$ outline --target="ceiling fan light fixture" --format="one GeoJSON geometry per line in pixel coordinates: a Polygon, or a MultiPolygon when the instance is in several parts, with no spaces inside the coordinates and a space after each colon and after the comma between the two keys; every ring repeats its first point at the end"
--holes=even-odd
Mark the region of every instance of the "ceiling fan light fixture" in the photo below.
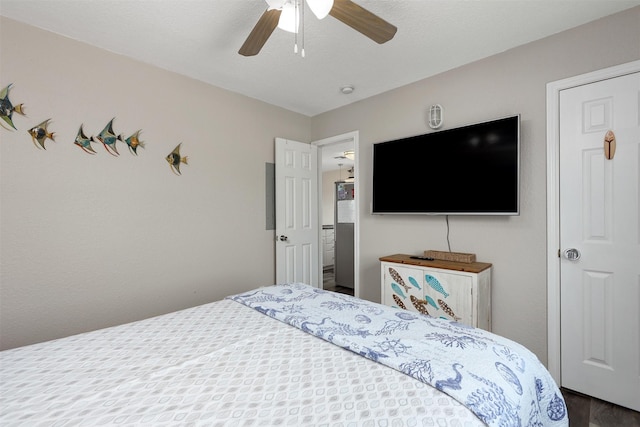
{"type": "Polygon", "coordinates": [[[292,2],[288,1],[282,5],[282,12],[278,24],[278,28],[288,32],[294,33],[298,33],[299,21],[300,21],[297,15],[298,11],[296,5],[292,2]]]}
{"type": "MultiPolygon", "coordinates": [[[[242,56],[253,56],[258,54],[277,26],[286,31],[295,33],[295,41],[294,52],[298,52],[298,30],[301,34],[301,55],[304,56],[304,16],[306,7],[303,0],[265,0],[268,5],[267,10],[262,14],[238,52],[242,56]]],[[[322,19],[328,14],[377,43],[382,44],[392,39],[397,31],[397,27],[389,23],[351,0],[306,0],[309,7],[318,18],[322,19]]],[[[349,93],[353,90],[345,89],[341,93],[349,93]]]]}
{"type": "Polygon", "coordinates": [[[267,2],[268,6],[268,10],[278,9],[282,9],[283,6],[286,0],[264,0],[267,2]]]}
{"type": "Polygon", "coordinates": [[[334,0],[306,0],[309,7],[314,14],[318,19],[323,19],[328,15],[331,10],[333,6],[334,0]]]}

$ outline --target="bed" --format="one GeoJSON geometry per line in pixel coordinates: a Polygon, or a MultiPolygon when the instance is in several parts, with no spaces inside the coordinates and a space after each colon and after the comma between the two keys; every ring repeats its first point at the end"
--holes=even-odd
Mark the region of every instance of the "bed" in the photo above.
{"type": "Polygon", "coordinates": [[[532,353],[518,344],[491,333],[452,322],[420,315],[300,284],[266,286],[208,304],[136,322],[0,352],[0,426],[131,425],[304,426],[568,426],[565,402],[553,379],[532,353]]]}

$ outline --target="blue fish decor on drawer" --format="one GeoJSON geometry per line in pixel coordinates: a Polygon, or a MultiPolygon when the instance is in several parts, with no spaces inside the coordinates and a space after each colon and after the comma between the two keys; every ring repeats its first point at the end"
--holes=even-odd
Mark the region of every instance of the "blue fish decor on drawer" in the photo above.
{"type": "Polygon", "coordinates": [[[426,295],[425,294],[425,299],[429,305],[433,306],[436,310],[439,310],[439,307],[437,306],[435,302],[430,296],[426,295]]]}
{"type": "Polygon", "coordinates": [[[93,137],[87,137],[83,130],[83,125],[80,125],[77,135],[75,139],[74,144],[78,146],[87,153],[92,155],[96,154],[96,152],[91,145],[91,142],[95,142],[94,141],[93,137]]]}
{"type": "MultiPolygon", "coordinates": [[[[14,106],[9,99],[9,92],[13,84],[10,84],[0,91],[0,118],[13,129],[16,130],[16,128],[13,122],[12,117],[14,112],[24,116],[24,108],[23,104],[19,104],[14,106]]],[[[4,125],[0,121],[0,125],[7,130],[11,130],[4,125]]]]}
{"type": "Polygon", "coordinates": [[[129,149],[132,154],[137,155],[137,147],[144,148],[145,146],[144,142],[139,139],[139,135],[141,131],[142,130],[138,130],[124,141],[127,145],[129,149]]]}
{"type": "Polygon", "coordinates": [[[445,298],[449,296],[449,295],[444,289],[440,283],[436,278],[432,276],[427,274],[425,278],[430,287],[431,287],[438,292],[444,295],[445,298]]]}
{"type": "Polygon", "coordinates": [[[179,143],[174,149],[166,158],[166,159],[170,166],[172,171],[177,175],[181,175],[180,168],[181,163],[187,164],[188,156],[181,157],[180,152],[181,143],[179,143]]]}
{"type": "Polygon", "coordinates": [[[409,275],[408,279],[411,284],[416,288],[419,290],[421,290],[421,288],[416,279],[410,276],[409,275]]]}
{"type": "Polygon", "coordinates": [[[113,129],[113,122],[115,118],[112,118],[108,123],[102,131],[98,134],[96,138],[102,143],[107,151],[114,156],[119,156],[116,146],[116,141],[123,141],[122,135],[116,135],[113,129]]]}
{"type": "Polygon", "coordinates": [[[392,283],[391,286],[394,292],[399,295],[403,298],[406,298],[402,290],[398,284],[394,283],[392,283]]]}
{"type": "Polygon", "coordinates": [[[38,125],[28,130],[28,132],[32,138],[34,145],[38,148],[46,149],[45,146],[45,142],[47,138],[55,142],[55,132],[49,132],[47,128],[51,120],[52,119],[47,119],[38,125]]]}

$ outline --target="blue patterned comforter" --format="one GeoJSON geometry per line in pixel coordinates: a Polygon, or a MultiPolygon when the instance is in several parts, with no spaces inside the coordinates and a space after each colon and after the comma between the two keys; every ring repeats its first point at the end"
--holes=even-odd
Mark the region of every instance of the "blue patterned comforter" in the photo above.
{"type": "Polygon", "coordinates": [[[453,322],[396,309],[345,295],[319,290],[303,284],[273,285],[228,298],[365,357],[400,371],[449,395],[466,406],[489,426],[568,426],[568,418],[564,400],[553,379],[534,354],[521,345],[492,333],[453,322]]]}

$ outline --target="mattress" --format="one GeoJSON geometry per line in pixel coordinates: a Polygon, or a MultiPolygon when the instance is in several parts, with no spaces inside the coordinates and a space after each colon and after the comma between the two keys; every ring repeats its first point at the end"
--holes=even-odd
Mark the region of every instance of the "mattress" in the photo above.
{"type": "Polygon", "coordinates": [[[321,339],[232,300],[220,301],[128,324],[0,352],[0,426],[177,425],[240,426],[480,426],[485,425],[470,410],[448,395],[403,373],[321,339]]]}

